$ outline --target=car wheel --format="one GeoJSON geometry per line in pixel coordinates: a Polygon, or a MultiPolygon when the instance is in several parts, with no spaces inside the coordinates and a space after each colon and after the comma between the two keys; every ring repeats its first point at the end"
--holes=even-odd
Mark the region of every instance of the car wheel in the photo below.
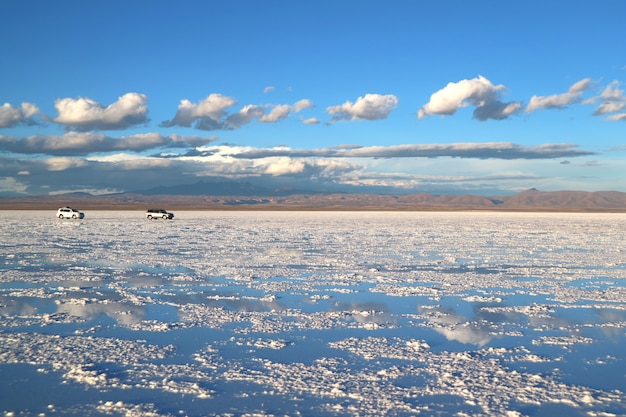
{"type": "Polygon", "coordinates": [[[149,215],[146,217],[150,220],[152,220],[153,217],[150,215],[149,215]]]}
{"type": "Polygon", "coordinates": [[[167,215],[163,215],[163,219],[167,219],[168,216],[167,215]]]}
{"type": "Polygon", "coordinates": [[[64,218],[63,214],[61,214],[57,217],[60,219],[63,219],[64,218]]]}
{"type": "Polygon", "coordinates": [[[78,217],[76,215],[72,215],[72,218],[75,219],[78,217]]]}

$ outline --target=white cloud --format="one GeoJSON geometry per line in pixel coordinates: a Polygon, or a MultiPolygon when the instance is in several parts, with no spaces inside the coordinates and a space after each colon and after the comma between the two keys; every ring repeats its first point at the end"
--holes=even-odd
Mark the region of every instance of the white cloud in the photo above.
{"type": "Polygon", "coordinates": [[[47,167],[49,171],[63,171],[72,168],[76,168],[81,167],[87,165],[87,161],[82,159],[65,157],[61,157],[57,158],[49,158],[43,161],[43,164],[47,167]]]}
{"type": "Polygon", "coordinates": [[[616,79],[606,87],[601,94],[600,98],[606,101],[623,101],[625,98],[624,94],[624,90],[619,88],[619,83],[616,79]]]}
{"type": "Polygon", "coordinates": [[[175,160],[153,157],[149,157],[127,154],[118,154],[116,155],[111,155],[103,157],[96,157],[88,158],[88,161],[95,162],[107,163],[112,166],[108,169],[125,170],[145,170],[164,169],[176,165],[175,160]]]}
{"type": "Polygon", "coordinates": [[[601,102],[593,114],[594,116],[610,114],[611,113],[616,113],[609,116],[604,120],[626,120],[626,113],[619,113],[626,108],[626,97],[623,90],[619,88],[619,81],[612,81],[602,92],[598,98],[601,102]]]}
{"type": "Polygon", "coordinates": [[[58,116],[52,121],[65,125],[66,128],[84,131],[89,130],[118,130],[145,123],[148,121],[147,115],[148,111],[146,104],[149,101],[145,95],[136,93],[128,93],[118,98],[118,101],[106,107],[89,98],[77,98],[79,99],[67,98],[59,99],[55,101],[55,107],[58,112],[58,116]]]}
{"type": "Polygon", "coordinates": [[[270,112],[260,117],[259,121],[266,123],[273,123],[288,117],[292,111],[297,113],[306,109],[309,109],[314,107],[310,99],[303,99],[298,101],[291,106],[286,104],[276,105],[271,108],[270,112]]]}
{"type": "Polygon", "coordinates": [[[292,111],[298,112],[314,106],[309,99],[303,99],[297,102],[292,106],[285,104],[266,106],[249,104],[243,107],[236,113],[228,114],[227,109],[237,103],[233,98],[224,96],[220,94],[212,94],[197,104],[185,99],[181,101],[175,116],[172,120],[163,122],[160,126],[169,127],[177,126],[188,127],[194,127],[201,130],[228,130],[237,129],[256,119],[264,123],[275,123],[288,117],[292,111]],[[270,107],[269,114],[265,109],[270,107]]]}
{"type": "Polygon", "coordinates": [[[522,104],[521,102],[514,102],[504,103],[498,100],[493,100],[495,101],[485,103],[482,105],[475,108],[474,113],[475,118],[483,121],[488,119],[501,120],[506,119],[510,116],[515,114],[521,110],[522,104]]]}
{"type": "Polygon", "coordinates": [[[612,115],[606,117],[606,120],[617,121],[626,121],[626,113],[620,113],[612,115]]]}
{"type": "Polygon", "coordinates": [[[314,107],[315,107],[310,99],[303,99],[301,100],[300,100],[294,104],[293,109],[295,112],[299,112],[306,109],[310,109],[314,107]]]}
{"type": "Polygon", "coordinates": [[[267,94],[267,93],[275,91],[275,86],[268,86],[264,88],[264,93],[267,94]]]}
{"type": "Polygon", "coordinates": [[[287,157],[282,157],[278,158],[269,158],[255,165],[254,171],[264,174],[276,177],[281,176],[286,176],[308,178],[339,178],[347,172],[352,172],[361,168],[361,167],[341,160],[323,159],[310,160],[306,159],[295,159],[287,157]]]}
{"type": "Polygon", "coordinates": [[[264,110],[261,106],[253,105],[247,105],[242,108],[239,112],[229,115],[226,119],[224,125],[231,129],[236,129],[251,122],[253,119],[262,117],[266,114],[264,110]]]}
{"type": "Polygon", "coordinates": [[[341,105],[327,107],[326,111],[331,115],[335,115],[330,122],[341,120],[378,120],[387,118],[392,111],[397,107],[399,100],[395,95],[366,94],[364,97],[359,97],[355,103],[348,101],[341,105]]]}
{"type": "Polygon", "coordinates": [[[577,82],[570,87],[566,93],[564,93],[548,96],[532,96],[530,101],[526,109],[527,112],[532,112],[539,109],[558,109],[567,107],[569,105],[581,102],[583,93],[587,91],[591,86],[591,78],[586,78],[577,82]]]}
{"type": "Polygon", "coordinates": [[[609,101],[607,102],[601,103],[593,114],[594,115],[601,115],[605,114],[618,112],[626,108],[626,102],[617,102],[609,101]]]}
{"type": "Polygon", "coordinates": [[[582,93],[589,89],[589,88],[591,84],[591,79],[589,78],[585,78],[573,84],[568,91],[568,92],[575,93],[582,93]]]}
{"type": "Polygon", "coordinates": [[[129,161],[142,160],[152,160],[167,161],[160,158],[147,157],[145,156],[135,154],[123,153],[115,153],[115,154],[92,156],[85,158],[89,161],[104,162],[113,163],[129,161]]]}
{"type": "Polygon", "coordinates": [[[418,118],[421,119],[429,115],[435,114],[445,116],[454,114],[458,109],[469,106],[475,106],[474,117],[480,120],[494,119],[499,120],[505,119],[521,110],[521,102],[513,102],[503,103],[500,99],[500,92],[506,88],[502,85],[494,85],[486,78],[481,75],[473,79],[465,79],[455,83],[449,83],[442,89],[432,94],[428,103],[423,106],[418,112],[418,118]]]}
{"type": "Polygon", "coordinates": [[[170,121],[164,121],[161,126],[170,127],[174,126],[189,127],[195,122],[196,128],[204,130],[212,130],[224,128],[223,119],[227,114],[226,109],[238,103],[233,98],[217,94],[211,94],[203,100],[196,104],[186,99],[181,100],[174,118],[170,121]]]}
{"type": "Polygon", "coordinates": [[[261,122],[268,123],[273,123],[286,118],[289,116],[291,110],[291,106],[283,104],[284,105],[277,105],[273,107],[271,111],[267,114],[263,115],[260,119],[261,122]]]}
{"type": "Polygon", "coordinates": [[[32,116],[41,114],[39,108],[33,104],[24,101],[19,108],[15,107],[8,103],[4,103],[0,108],[0,128],[12,127],[23,123],[28,124],[33,122],[29,120],[32,116]]]}
{"type": "Polygon", "coordinates": [[[265,168],[264,173],[275,176],[302,173],[305,169],[305,162],[301,160],[297,160],[289,158],[279,158],[278,160],[268,163],[265,168]]]}
{"type": "Polygon", "coordinates": [[[320,122],[317,118],[313,117],[312,118],[304,119],[302,121],[303,124],[311,125],[312,124],[319,124],[320,122]]]}

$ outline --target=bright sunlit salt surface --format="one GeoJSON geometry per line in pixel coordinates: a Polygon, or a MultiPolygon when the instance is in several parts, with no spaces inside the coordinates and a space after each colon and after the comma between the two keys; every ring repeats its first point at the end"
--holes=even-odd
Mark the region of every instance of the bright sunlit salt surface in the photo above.
{"type": "Polygon", "coordinates": [[[147,221],[141,212],[87,212],[84,220],[60,220],[47,211],[3,211],[0,226],[0,411],[6,416],[32,415],[129,416],[331,415],[336,416],[489,416],[599,416],[626,415],[626,214],[263,212],[177,212],[174,221],[147,221]]]}

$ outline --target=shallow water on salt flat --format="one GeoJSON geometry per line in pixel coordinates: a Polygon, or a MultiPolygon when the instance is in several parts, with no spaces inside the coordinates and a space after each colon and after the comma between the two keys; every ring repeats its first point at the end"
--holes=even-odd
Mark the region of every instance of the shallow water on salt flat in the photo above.
{"type": "Polygon", "coordinates": [[[444,415],[587,415],[595,413],[626,414],[626,359],[622,353],[626,335],[626,220],[625,214],[366,212],[177,212],[173,221],[147,221],[139,211],[88,211],[84,220],[59,220],[46,211],[3,211],[0,227],[0,411],[8,415],[131,415],[143,416],[206,415],[444,415]]]}

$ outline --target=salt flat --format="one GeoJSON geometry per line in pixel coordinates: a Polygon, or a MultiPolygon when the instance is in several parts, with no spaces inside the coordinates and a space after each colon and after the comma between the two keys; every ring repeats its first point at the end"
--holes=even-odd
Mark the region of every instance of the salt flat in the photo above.
{"type": "Polygon", "coordinates": [[[143,416],[208,415],[336,415],[340,416],[415,415],[513,415],[626,415],[626,361],[622,353],[626,335],[626,214],[461,212],[261,212],[179,211],[173,221],[147,221],[141,211],[87,211],[85,220],[59,220],[49,211],[3,211],[0,227],[0,410],[7,415],[123,415],[143,416]]]}

